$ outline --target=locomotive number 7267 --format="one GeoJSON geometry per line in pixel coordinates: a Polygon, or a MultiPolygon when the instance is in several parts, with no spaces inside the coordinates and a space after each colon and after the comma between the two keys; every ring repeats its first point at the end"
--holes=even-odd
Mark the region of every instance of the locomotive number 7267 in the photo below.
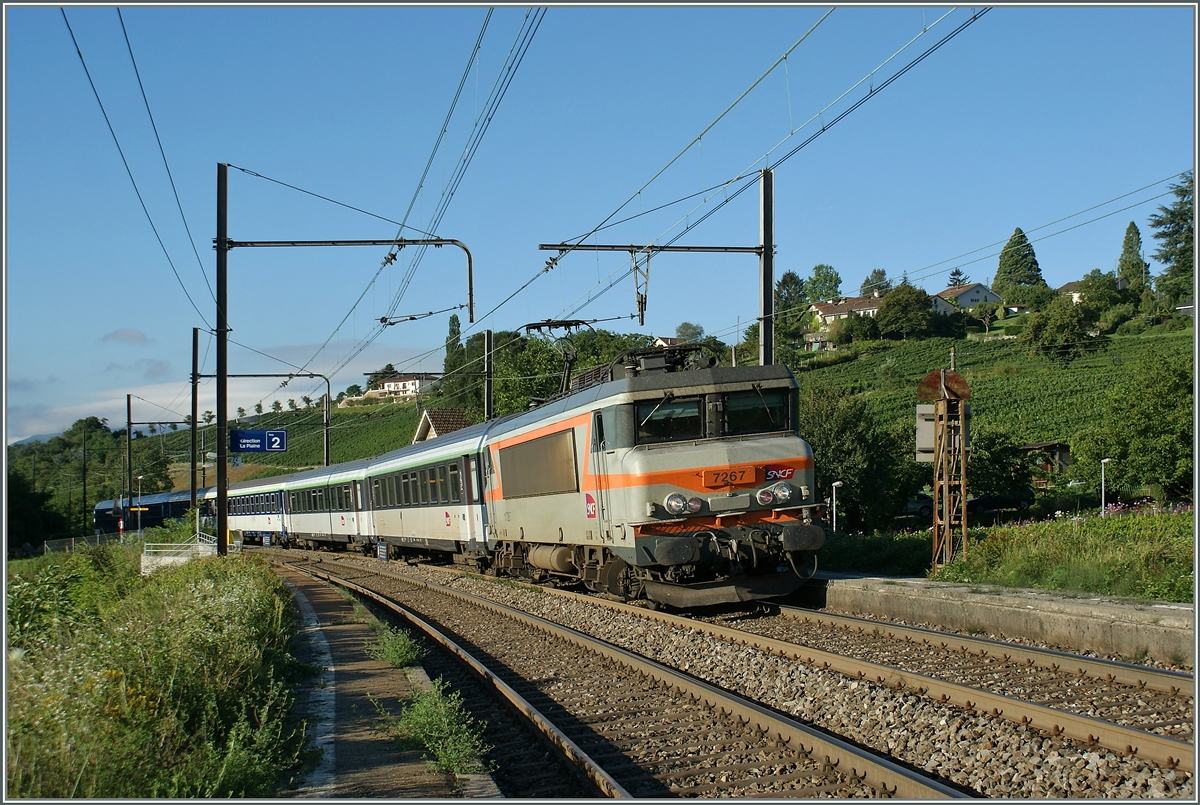
{"type": "Polygon", "coordinates": [[[753,466],[736,466],[717,470],[704,470],[703,485],[710,488],[752,484],[756,482],[757,468],[753,466]]]}

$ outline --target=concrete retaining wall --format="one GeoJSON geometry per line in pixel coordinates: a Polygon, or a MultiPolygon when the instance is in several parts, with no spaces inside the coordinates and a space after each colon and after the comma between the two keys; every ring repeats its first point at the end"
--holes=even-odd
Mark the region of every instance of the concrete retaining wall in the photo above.
{"type": "Polygon", "coordinates": [[[963,585],[932,582],[916,579],[869,578],[833,578],[813,580],[806,593],[806,603],[866,617],[886,617],[914,624],[938,624],[945,628],[962,632],[978,631],[1039,641],[1055,646],[1129,658],[1145,655],[1162,661],[1193,665],[1195,657],[1194,608],[1193,604],[1130,603],[1102,597],[1066,597],[1039,592],[980,585],[963,585]]]}

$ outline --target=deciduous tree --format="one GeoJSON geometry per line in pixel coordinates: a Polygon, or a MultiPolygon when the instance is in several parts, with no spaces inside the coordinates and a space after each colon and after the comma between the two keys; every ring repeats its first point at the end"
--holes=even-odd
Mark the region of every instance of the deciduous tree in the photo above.
{"type": "Polygon", "coordinates": [[[1077,285],[1077,289],[1081,296],[1081,303],[1087,307],[1089,319],[1095,320],[1106,311],[1123,301],[1123,295],[1119,289],[1117,277],[1113,272],[1102,272],[1097,268],[1089,272],[1077,285]]]}
{"type": "Polygon", "coordinates": [[[970,495],[992,494],[1018,497],[1032,488],[1032,467],[1026,455],[1018,450],[1019,444],[1011,432],[1003,427],[980,426],[971,434],[970,451],[967,468],[967,476],[970,495]]]}
{"type": "Polygon", "coordinates": [[[675,334],[676,339],[682,343],[692,343],[700,341],[704,335],[704,328],[701,326],[688,321],[684,321],[677,326],[675,334]]]}
{"type": "Polygon", "coordinates": [[[1095,321],[1088,318],[1087,306],[1075,304],[1068,295],[1059,294],[1042,313],[1031,313],[1019,337],[1019,341],[1034,351],[1065,362],[1084,354],[1096,341],[1089,333],[1089,328],[1095,321]]]}
{"type": "Polygon", "coordinates": [[[1072,463],[1070,475],[1086,482],[1095,490],[1099,489],[1101,458],[1112,458],[1104,473],[1110,489],[1132,493],[1146,486],[1160,499],[1192,501],[1194,470],[1193,439],[1194,370],[1190,355],[1172,357],[1151,349],[1139,362],[1131,377],[1113,389],[1101,413],[1099,425],[1079,432],[1071,439],[1072,463]]]}
{"type": "Polygon", "coordinates": [[[841,279],[839,274],[832,266],[825,264],[819,264],[813,267],[811,277],[805,282],[808,298],[813,301],[828,301],[839,296],[841,292],[841,279]]]}
{"type": "Polygon", "coordinates": [[[934,314],[931,302],[926,292],[907,283],[903,283],[890,292],[882,301],[875,317],[881,338],[897,340],[928,335],[934,314]]]}
{"type": "Polygon", "coordinates": [[[875,318],[868,315],[863,315],[853,310],[846,318],[837,320],[833,325],[831,335],[833,342],[839,346],[847,345],[854,342],[880,339],[880,330],[875,318]]]}
{"type": "Polygon", "coordinates": [[[901,463],[903,450],[894,430],[883,427],[869,409],[864,396],[851,394],[842,389],[821,387],[810,383],[802,387],[798,431],[813,447],[818,499],[830,499],[833,481],[843,481],[838,494],[839,528],[870,529],[884,527],[903,499],[901,463]]]}

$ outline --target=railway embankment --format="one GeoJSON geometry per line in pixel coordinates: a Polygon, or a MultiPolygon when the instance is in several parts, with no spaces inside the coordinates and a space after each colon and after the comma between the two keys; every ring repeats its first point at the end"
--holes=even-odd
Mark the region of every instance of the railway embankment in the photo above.
{"type": "Polygon", "coordinates": [[[1010,639],[1017,638],[1049,646],[1135,660],[1147,658],[1171,665],[1193,667],[1195,656],[1195,609],[1193,604],[1134,601],[1091,595],[1070,596],[1065,594],[987,585],[945,583],[916,578],[823,573],[795,595],[796,603],[840,613],[886,619],[968,633],[984,633],[1010,639]]]}

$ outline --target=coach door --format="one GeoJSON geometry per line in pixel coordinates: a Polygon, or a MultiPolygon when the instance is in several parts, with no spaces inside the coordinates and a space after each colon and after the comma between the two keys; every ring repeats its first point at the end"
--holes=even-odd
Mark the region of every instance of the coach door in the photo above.
{"type": "Polygon", "coordinates": [[[357,537],[370,536],[371,528],[370,529],[371,520],[365,504],[366,487],[364,481],[354,480],[351,483],[351,504],[353,509],[355,526],[355,533],[357,537]]]}

